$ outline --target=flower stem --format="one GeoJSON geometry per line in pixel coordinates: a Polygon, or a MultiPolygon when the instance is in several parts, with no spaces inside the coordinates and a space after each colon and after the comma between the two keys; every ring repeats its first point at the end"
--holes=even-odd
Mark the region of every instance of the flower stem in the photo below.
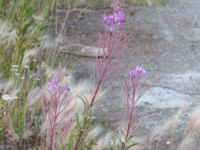
{"type": "Polygon", "coordinates": [[[83,125],[82,129],[80,129],[77,141],[75,145],[75,146],[74,150],[78,150],[78,147],[81,141],[82,137],[84,133],[84,131],[88,123],[88,120],[89,112],[94,103],[96,99],[101,86],[105,75],[107,71],[107,67],[105,67],[101,75],[96,88],[94,94],[88,107],[86,109],[85,107],[84,116],[83,125]]]}

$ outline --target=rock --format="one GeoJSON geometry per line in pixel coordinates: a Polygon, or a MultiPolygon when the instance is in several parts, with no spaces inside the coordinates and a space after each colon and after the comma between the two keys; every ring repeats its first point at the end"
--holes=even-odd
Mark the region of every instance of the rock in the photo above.
{"type": "Polygon", "coordinates": [[[200,90],[199,86],[200,82],[200,73],[197,71],[187,71],[184,73],[173,73],[167,74],[162,78],[158,84],[158,86],[159,86],[172,89],[175,91],[185,93],[187,95],[195,96],[199,95],[200,97],[200,90]]]}
{"type": "Polygon", "coordinates": [[[194,150],[198,147],[195,146],[197,146],[196,139],[195,141],[194,136],[189,135],[187,136],[183,139],[181,143],[178,147],[177,150],[194,150]]]}
{"type": "Polygon", "coordinates": [[[198,100],[200,97],[200,90],[197,85],[199,85],[198,83],[200,82],[199,77],[200,79],[200,74],[197,72],[185,72],[187,73],[176,74],[172,73],[164,76],[162,78],[159,82],[154,85],[152,85],[152,87],[149,92],[145,95],[138,101],[138,105],[141,105],[150,104],[154,107],[159,108],[178,108],[187,107],[193,105],[198,102],[198,100]]]}
{"type": "Polygon", "coordinates": [[[184,93],[180,93],[172,90],[171,89],[167,89],[160,87],[154,87],[145,95],[138,101],[138,105],[143,105],[150,104],[154,107],[159,108],[180,108],[190,106],[193,104],[194,104],[194,100],[197,99],[192,96],[186,95],[184,93]],[[192,99],[193,101],[190,100],[192,99]]]}

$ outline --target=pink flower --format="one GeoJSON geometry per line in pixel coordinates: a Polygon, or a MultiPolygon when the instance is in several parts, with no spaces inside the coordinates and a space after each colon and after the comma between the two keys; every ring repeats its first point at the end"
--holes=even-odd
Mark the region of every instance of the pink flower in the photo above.
{"type": "Polygon", "coordinates": [[[135,79],[138,78],[139,78],[145,75],[146,74],[146,70],[144,68],[137,66],[134,70],[130,70],[129,73],[130,77],[135,79]]]}
{"type": "Polygon", "coordinates": [[[124,25],[126,21],[125,18],[125,14],[123,10],[121,9],[118,10],[114,12],[113,13],[112,15],[108,15],[104,14],[102,20],[102,24],[104,25],[105,29],[109,31],[113,31],[120,28],[124,25]]]}
{"type": "Polygon", "coordinates": [[[69,88],[66,84],[65,86],[59,85],[58,80],[57,78],[54,78],[49,82],[48,86],[48,90],[51,91],[53,90],[55,93],[62,94],[62,93],[67,91],[67,92],[71,90],[69,88]]]}

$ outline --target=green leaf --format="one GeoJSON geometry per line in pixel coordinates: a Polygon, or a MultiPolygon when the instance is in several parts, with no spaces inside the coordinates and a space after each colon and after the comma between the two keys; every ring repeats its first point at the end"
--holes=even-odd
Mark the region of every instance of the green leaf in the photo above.
{"type": "Polygon", "coordinates": [[[84,105],[84,108],[88,108],[89,104],[89,103],[86,97],[84,95],[82,96],[78,96],[78,98],[80,98],[84,105]]]}
{"type": "Polygon", "coordinates": [[[77,126],[80,130],[81,128],[81,124],[78,114],[75,115],[76,119],[77,126]]]}
{"type": "Polygon", "coordinates": [[[26,33],[33,23],[33,19],[29,19],[25,21],[22,25],[22,32],[21,30],[23,36],[25,33],[26,33]]]}
{"type": "Polygon", "coordinates": [[[73,141],[74,137],[73,134],[72,134],[69,139],[68,144],[68,150],[73,150],[73,141]]]}

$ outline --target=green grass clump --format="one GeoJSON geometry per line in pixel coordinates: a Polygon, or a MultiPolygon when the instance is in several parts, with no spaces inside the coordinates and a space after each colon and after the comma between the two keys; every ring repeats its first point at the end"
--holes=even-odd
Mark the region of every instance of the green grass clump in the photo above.
{"type": "Polygon", "coordinates": [[[6,124],[5,119],[5,112],[4,108],[5,110],[5,105],[4,101],[0,99],[0,141],[5,139],[5,122],[6,124]]]}
{"type": "MultiPolygon", "coordinates": [[[[36,0],[32,1],[28,0],[0,0],[0,20],[5,23],[16,33],[13,42],[5,42],[0,44],[0,75],[3,79],[8,80],[13,80],[14,82],[10,90],[4,91],[7,95],[10,91],[16,91],[17,98],[14,102],[7,104],[10,106],[8,110],[6,110],[9,116],[11,125],[18,137],[22,138],[27,128],[27,124],[31,122],[35,117],[34,112],[31,112],[27,100],[28,93],[37,86],[34,80],[34,76],[38,71],[39,62],[35,63],[32,57],[25,57],[25,54],[31,50],[40,48],[42,43],[40,37],[49,30],[49,18],[54,10],[55,0],[36,0]],[[37,16],[41,17],[43,19],[37,19],[37,16]]],[[[4,131],[6,127],[4,122],[3,109],[0,109],[0,120],[1,118],[0,127],[0,138],[5,136],[4,131]]],[[[0,100],[0,106],[5,108],[0,100]]],[[[7,39],[4,40],[7,41],[7,39]]]]}
{"type": "Polygon", "coordinates": [[[22,138],[26,130],[28,121],[27,122],[28,116],[28,108],[27,104],[21,104],[23,105],[17,104],[15,105],[14,106],[12,112],[11,119],[12,117],[12,121],[15,133],[21,138],[22,138]]]}
{"type": "Polygon", "coordinates": [[[1,46],[0,49],[0,68],[1,72],[0,73],[3,77],[8,78],[9,78],[11,74],[9,73],[11,73],[10,70],[12,63],[11,64],[12,60],[12,54],[10,50],[9,51],[10,47],[7,43],[6,45],[1,46]]]}

